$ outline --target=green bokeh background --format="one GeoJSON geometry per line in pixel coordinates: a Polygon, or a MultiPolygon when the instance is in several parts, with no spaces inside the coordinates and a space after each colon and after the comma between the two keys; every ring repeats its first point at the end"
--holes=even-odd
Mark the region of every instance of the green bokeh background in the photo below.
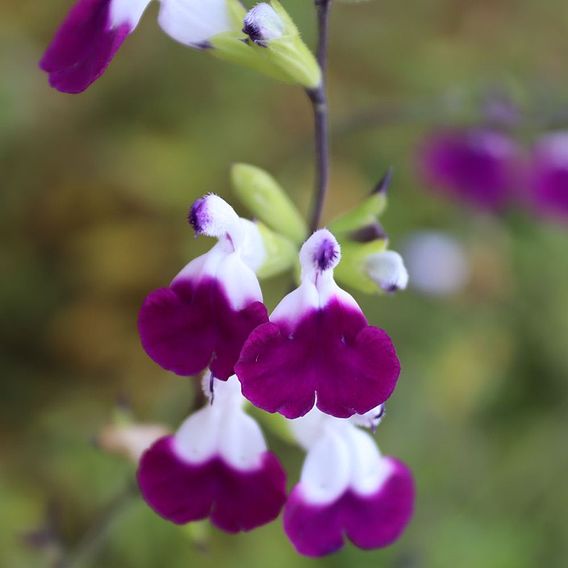
{"type": "MultiPolygon", "coordinates": [[[[390,332],[399,350],[404,372],[376,438],[384,452],[405,460],[415,471],[418,493],[415,519],[401,540],[385,551],[362,552],[349,545],[340,553],[318,561],[298,557],[282,533],[280,521],[241,537],[230,537],[213,530],[188,532],[161,521],[135,496],[119,499],[133,475],[133,466],[98,449],[91,441],[113,414],[117,397],[127,397],[138,420],[177,424],[191,404],[191,384],[158,369],[141,351],[136,332],[136,312],[147,291],[167,283],[184,263],[210,245],[194,238],[184,219],[190,202],[208,190],[230,196],[228,170],[231,162],[249,162],[269,170],[281,180],[303,212],[309,207],[311,182],[311,113],[303,93],[175,44],[156,26],[154,5],[103,78],[82,96],[67,96],[51,90],[36,64],[70,1],[3,0],[0,16],[0,566],[8,568],[55,566],[63,554],[80,567],[139,568],[203,566],[503,568],[560,567],[568,565],[568,344],[568,230],[519,213],[500,219],[488,218],[426,192],[415,174],[413,151],[429,124],[471,120],[479,93],[489,85],[505,85],[530,117],[516,132],[524,144],[539,134],[540,117],[561,108],[567,98],[568,6],[560,0],[386,0],[333,7],[329,80],[333,130],[332,184],[326,219],[359,201],[391,163],[397,171],[385,223],[395,249],[409,232],[424,228],[446,230],[462,240],[472,259],[473,278],[462,294],[433,299],[408,291],[393,297],[358,297],[370,320],[390,332]]],[[[308,42],[313,45],[313,8],[308,0],[285,1],[308,42]]],[[[281,454],[293,483],[303,460],[300,451],[269,433],[270,444],[281,454]]],[[[266,301],[272,308],[290,284],[285,276],[265,283],[266,301]]]]}

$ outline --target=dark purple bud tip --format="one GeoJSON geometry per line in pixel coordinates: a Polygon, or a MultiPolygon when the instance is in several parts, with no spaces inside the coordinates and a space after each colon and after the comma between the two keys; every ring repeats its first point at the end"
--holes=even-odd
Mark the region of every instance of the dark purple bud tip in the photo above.
{"type": "Polygon", "coordinates": [[[314,262],[321,271],[324,271],[334,267],[337,263],[339,255],[339,249],[336,242],[325,238],[320,244],[314,255],[314,262]]]}
{"type": "Polygon", "coordinates": [[[371,193],[374,194],[386,193],[389,189],[391,185],[394,171],[392,166],[389,166],[386,172],[376,185],[371,193]]]}
{"type": "Polygon", "coordinates": [[[353,231],[349,235],[349,240],[361,243],[366,243],[371,242],[377,240],[383,240],[387,238],[387,233],[379,222],[376,221],[370,224],[353,231]]]}
{"type": "Polygon", "coordinates": [[[207,209],[207,197],[202,197],[195,201],[190,210],[188,216],[188,220],[197,235],[203,234],[205,232],[205,228],[210,222],[210,218],[207,209]]]}
{"type": "Polygon", "coordinates": [[[261,30],[257,24],[249,21],[245,20],[245,24],[242,30],[242,32],[248,36],[251,41],[261,47],[267,47],[267,43],[264,38],[262,34],[261,30]]]}
{"type": "Polygon", "coordinates": [[[270,4],[263,2],[256,5],[246,15],[244,21],[243,33],[249,36],[250,40],[260,47],[268,47],[269,42],[283,36],[285,24],[279,15],[270,4]]]}

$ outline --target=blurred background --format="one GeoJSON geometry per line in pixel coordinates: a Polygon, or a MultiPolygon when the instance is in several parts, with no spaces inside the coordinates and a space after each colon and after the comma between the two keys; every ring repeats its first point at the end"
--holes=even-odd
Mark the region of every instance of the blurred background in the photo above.
{"type": "MultiPolygon", "coordinates": [[[[417,274],[417,286],[395,296],[357,296],[371,322],[385,328],[394,337],[404,371],[376,437],[383,452],[404,459],[415,471],[418,493],[416,516],[402,539],[389,549],[363,553],[348,544],[341,553],[316,561],[298,556],[283,534],[280,520],[244,536],[230,537],[201,524],[187,531],[166,523],[151,512],[130,488],[135,467],[122,457],[103,452],[96,439],[117,414],[129,413],[135,420],[177,426],[192,404],[192,384],[159,369],[141,350],[136,331],[137,310],[148,291],[168,283],[186,261],[211,246],[207,239],[194,240],[185,218],[189,204],[208,190],[230,198],[229,165],[238,160],[266,168],[282,182],[303,212],[309,207],[312,183],[311,112],[302,90],[282,85],[174,43],[157,27],[153,5],[101,80],[79,97],[52,91],[36,64],[70,5],[70,0],[3,0],[0,22],[0,309],[0,565],[6,568],[63,566],[141,568],[219,565],[300,568],[318,565],[333,567],[561,567],[568,563],[568,456],[566,438],[568,428],[568,225],[513,207],[496,216],[430,190],[416,171],[416,148],[433,128],[481,122],[487,93],[504,92],[519,110],[509,133],[526,152],[542,132],[564,126],[568,107],[568,7],[559,0],[428,0],[337,3],[333,8],[329,81],[333,138],[332,186],[324,217],[329,219],[365,197],[390,164],[396,171],[384,220],[394,250],[408,250],[410,274],[417,274]],[[418,285],[431,266],[422,242],[445,243],[451,282],[418,285]]],[[[269,432],[270,443],[288,466],[290,482],[297,480],[303,457],[301,451],[269,432]]],[[[307,0],[286,0],[285,5],[313,46],[313,8],[307,0]]],[[[272,308],[289,286],[289,275],[265,282],[265,299],[272,308]]]]}

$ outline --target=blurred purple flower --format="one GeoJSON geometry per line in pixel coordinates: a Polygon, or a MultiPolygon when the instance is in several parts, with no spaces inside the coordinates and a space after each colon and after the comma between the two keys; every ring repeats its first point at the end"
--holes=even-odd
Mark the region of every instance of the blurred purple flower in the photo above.
{"type": "Polygon", "coordinates": [[[493,130],[482,128],[472,128],[441,131],[430,134],[422,144],[419,151],[419,171],[425,182],[431,186],[481,209],[494,212],[502,210],[508,203],[518,182],[518,169],[520,162],[519,151],[514,141],[506,135],[493,130]]]}
{"type": "Polygon", "coordinates": [[[568,132],[559,132],[543,136],[536,144],[533,153],[530,172],[529,200],[538,213],[563,221],[568,223],[568,132]]]}

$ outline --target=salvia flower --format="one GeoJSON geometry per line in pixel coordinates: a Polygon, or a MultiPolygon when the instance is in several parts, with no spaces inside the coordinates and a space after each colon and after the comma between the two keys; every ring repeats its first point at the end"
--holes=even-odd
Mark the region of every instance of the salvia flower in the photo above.
{"type": "Polygon", "coordinates": [[[236,376],[223,383],[207,375],[204,382],[209,391],[210,403],[187,419],[173,436],[163,437],[144,453],[140,462],[137,476],[142,495],[148,504],[160,515],[173,523],[182,524],[207,518],[217,527],[230,533],[250,530],[274,520],[279,514],[286,498],[286,480],[285,473],[277,458],[269,452],[259,426],[243,409],[244,402],[236,376]]]}
{"type": "Polygon", "coordinates": [[[254,270],[259,268],[265,255],[261,236],[255,224],[238,216],[233,208],[218,196],[211,194],[196,201],[190,212],[189,219],[197,235],[217,237],[218,243],[206,253],[190,262],[173,280],[169,286],[150,293],[144,302],[139,315],[139,332],[144,349],[153,360],[165,369],[183,376],[195,375],[209,366],[215,377],[224,380],[232,375],[243,344],[252,330],[269,319],[262,298],[262,292],[254,270]]]}
{"type": "Polygon", "coordinates": [[[465,202],[484,210],[493,211],[502,210],[508,203],[517,183],[516,174],[519,159],[517,146],[508,136],[497,131],[484,128],[472,128],[437,132],[427,137],[422,146],[419,155],[421,173],[429,185],[465,202]]]}
{"type": "Polygon", "coordinates": [[[257,406],[269,412],[279,412],[288,418],[296,418],[305,414],[316,404],[321,411],[339,417],[348,417],[356,413],[363,414],[386,400],[394,390],[400,371],[400,364],[392,342],[385,331],[368,325],[366,318],[353,297],[339,287],[333,279],[333,270],[340,260],[340,248],[334,236],[325,228],[314,233],[303,245],[300,252],[301,285],[281,301],[272,314],[269,322],[262,324],[253,331],[245,343],[235,369],[242,386],[243,395],[257,406]]]}
{"type": "Polygon", "coordinates": [[[531,203],[539,213],[568,222],[568,132],[557,132],[543,137],[538,141],[533,152],[530,179],[530,195],[531,203]]]}
{"type": "MultiPolygon", "coordinates": [[[[127,37],[134,31],[151,0],[78,0],[69,13],[40,62],[40,66],[49,76],[50,84],[58,90],[69,93],[80,93],[102,75],[127,37]]],[[[234,29],[229,0],[160,0],[159,24],[168,35],[185,45],[196,48],[207,47],[209,39],[217,35],[234,29]]]]}
{"type": "MultiPolygon", "coordinates": [[[[308,452],[298,485],[292,490],[284,510],[284,529],[299,553],[309,556],[322,556],[336,551],[343,546],[345,537],[362,549],[372,549],[388,546],[400,537],[412,517],[414,505],[414,484],[411,472],[403,463],[393,458],[381,455],[371,436],[357,427],[353,420],[342,420],[325,415],[314,409],[311,413],[291,423],[295,436],[308,452]]],[[[380,417],[382,409],[378,408],[372,411],[380,417]]],[[[367,425],[364,419],[358,424],[367,425]]]]}

